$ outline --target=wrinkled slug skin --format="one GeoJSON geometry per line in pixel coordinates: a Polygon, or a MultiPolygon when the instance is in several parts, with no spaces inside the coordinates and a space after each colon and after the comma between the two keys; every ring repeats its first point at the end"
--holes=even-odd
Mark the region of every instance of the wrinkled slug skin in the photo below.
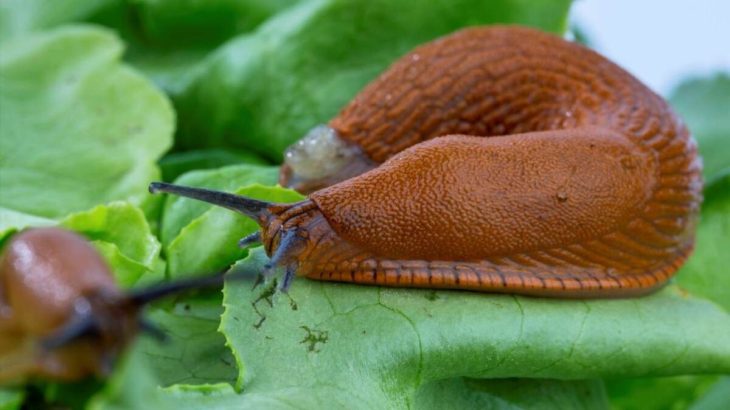
{"type": "Polygon", "coordinates": [[[344,140],[358,145],[371,160],[381,164],[376,169],[310,194],[311,205],[301,207],[299,215],[308,214],[308,245],[298,258],[299,274],[316,279],[398,286],[453,288],[564,297],[606,297],[644,294],[665,284],[692,251],[695,224],[701,199],[701,166],[693,138],[663,100],[619,67],[587,48],[532,29],[513,27],[488,27],[464,30],[414,49],[368,86],[329,124],[344,140]]]}

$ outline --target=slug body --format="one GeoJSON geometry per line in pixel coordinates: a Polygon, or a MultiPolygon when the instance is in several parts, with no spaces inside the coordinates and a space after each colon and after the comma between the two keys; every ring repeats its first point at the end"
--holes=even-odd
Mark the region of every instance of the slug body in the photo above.
{"type": "Polygon", "coordinates": [[[469,28],[414,49],[368,86],[325,129],[319,128],[287,152],[281,182],[310,193],[309,199],[293,205],[271,204],[252,216],[262,225],[261,239],[274,263],[307,278],[378,285],[460,289],[566,297],[611,297],[644,294],[666,283],[693,249],[695,223],[701,200],[701,167],[693,139],[665,102],[621,68],[583,47],[531,29],[512,27],[469,28]],[[322,170],[311,157],[333,157],[322,170]],[[321,134],[335,143],[315,143],[321,134]]]}
{"type": "Polygon", "coordinates": [[[108,374],[115,359],[140,331],[147,331],[158,337],[162,336],[160,331],[140,317],[140,310],[147,303],[169,294],[195,287],[221,284],[223,277],[219,275],[168,283],[126,293],[117,286],[107,265],[94,248],[82,237],[72,232],[57,228],[35,228],[16,234],[6,246],[0,259],[0,385],[20,383],[30,378],[40,378],[67,381],[77,380],[90,376],[104,376],[108,374]]]}

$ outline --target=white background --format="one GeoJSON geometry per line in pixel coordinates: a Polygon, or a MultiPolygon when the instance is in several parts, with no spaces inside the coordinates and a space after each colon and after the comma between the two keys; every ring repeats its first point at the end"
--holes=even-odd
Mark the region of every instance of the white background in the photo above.
{"type": "Polygon", "coordinates": [[[692,75],[704,75],[722,70],[730,72],[730,0],[576,0],[571,11],[571,23],[578,26],[587,36],[592,47],[629,71],[658,93],[666,96],[682,79],[692,75]]]}

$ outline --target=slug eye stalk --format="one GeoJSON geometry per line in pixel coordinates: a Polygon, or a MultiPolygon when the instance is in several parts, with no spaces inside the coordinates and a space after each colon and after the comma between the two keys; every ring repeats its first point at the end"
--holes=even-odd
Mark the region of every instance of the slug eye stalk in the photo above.
{"type": "Polygon", "coordinates": [[[228,193],[200,188],[196,188],[177,185],[161,182],[154,182],[149,185],[149,192],[153,194],[160,193],[167,193],[198,200],[226,208],[242,214],[257,222],[260,226],[265,227],[273,215],[268,208],[275,204],[228,193]]]}
{"type": "Polygon", "coordinates": [[[264,268],[260,275],[267,276],[272,275],[274,268],[278,266],[286,267],[283,279],[280,283],[279,289],[283,291],[287,290],[293,279],[298,265],[298,256],[306,245],[306,235],[301,233],[304,228],[298,225],[289,224],[286,219],[286,211],[294,207],[304,205],[307,201],[291,204],[277,204],[228,193],[201,188],[182,186],[161,182],[152,182],[149,187],[150,193],[168,193],[198,200],[226,208],[252,219],[259,224],[261,230],[242,238],[238,243],[238,247],[245,247],[257,243],[263,243],[271,259],[264,268]]]}

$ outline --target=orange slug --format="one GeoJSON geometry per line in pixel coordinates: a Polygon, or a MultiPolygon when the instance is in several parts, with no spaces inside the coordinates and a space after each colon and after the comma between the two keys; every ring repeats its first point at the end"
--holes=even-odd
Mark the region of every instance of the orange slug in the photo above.
{"type": "Polygon", "coordinates": [[[191,288],[222,284],[222,275],[217,275],[163,284],[125,293],[115,283],[107,265],[93,247],[83,238],[72,232],[57,228],[36,228],[19,233],[9,241],[0,260],[0,385],[20,383],[31,378],[71,381],[94,375],[103,376],[109,372],[114,360],[141,329],[162,338],[161,331],[140,317],[140,309],[150,301],[191,288]]]}
{"type": "Polygon", "coordinates": [[[281,182],[311,193],[306,200],[292,204],[271,204],[223,193],[158,183],[151,186],[153,192],[162,191],[194,197],[239,211],[259,222],[262,231],[243,242],[262,241],[273,265],[287,267],[282,287],[286,289],[295,274],[313,279],[400,287],[445,288],[558,297],[619,297],[645,294],[665,284],[692,251],[697,215],[701,200],[701,165],[694,140],[665,102],[624,70],[587,48],[530,28],[496,26],[468,28],[419,47],[395,63],[351,101],[327,126],[319,126],[286,152],[281,182]]]}

